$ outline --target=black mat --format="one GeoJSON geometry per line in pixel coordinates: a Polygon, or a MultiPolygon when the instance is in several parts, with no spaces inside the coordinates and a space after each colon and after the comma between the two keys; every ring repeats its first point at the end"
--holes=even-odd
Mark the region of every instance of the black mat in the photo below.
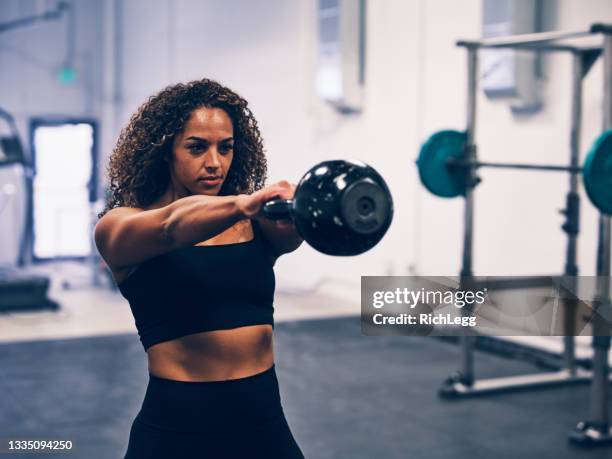
{"type": "MultiPolygon", "coordinates": [[[[601,458],[612,459],[612,447],[587,451],[568,446],[566,433],[588,413],[588,386],[507,394],[478,399],[448,402],[437,399],[436,391],[441,381],[457,367],[459,350],[456,346],[430,338],[361,336],[358,317],[276,324],[275,350],[285,412],[295,436],[308,459],[461,458],[601,458]]],[[[39,437],[73,440],[75,447],[73,454],[17,455],[13,457],[63,457],[97,459],[121,458],[125,450],[130,426],[142,402],[147,380],[146,356],[135,334],[118,336],[6,344],[0,345],[0,438],[39,437]]],[[[477,370],[482,377],[537,372],[530,364],[477,353],[477,370]]]]}

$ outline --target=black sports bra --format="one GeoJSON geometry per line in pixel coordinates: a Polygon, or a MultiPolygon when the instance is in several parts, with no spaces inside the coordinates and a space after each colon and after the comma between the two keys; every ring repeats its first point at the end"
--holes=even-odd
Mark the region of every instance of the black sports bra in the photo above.
{"type": "Polygon", "coordinates": [[[235,328],[248,325],[269,324],[273,325],[273,302],[275,279],[272,262],[266,251],[262,233],[256,221],[252,220],[253,239],[246,242],[219,245],[189,246],[166,253],[141,263],[131,275],[119,285],[119,290],[129,302],[141,342],[146,350],[152,345],[187,335],[204,331],[235,328]]]}

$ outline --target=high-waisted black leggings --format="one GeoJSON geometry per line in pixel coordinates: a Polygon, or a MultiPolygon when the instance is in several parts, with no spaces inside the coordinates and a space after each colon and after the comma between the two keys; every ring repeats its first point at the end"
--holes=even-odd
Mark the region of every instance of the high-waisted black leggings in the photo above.
{"type": "Polygon", "coordinates": [[[282,409],[275,369],[273,365],[269,370],[248,377],[225,381],[201,382],[187,382],[165,379],[149,374],[149,381],[142,407],[132,424],[127,451],[124,459],[245,459],[256,458],[279,459],[305,459],[289,428],[282,409]]]}

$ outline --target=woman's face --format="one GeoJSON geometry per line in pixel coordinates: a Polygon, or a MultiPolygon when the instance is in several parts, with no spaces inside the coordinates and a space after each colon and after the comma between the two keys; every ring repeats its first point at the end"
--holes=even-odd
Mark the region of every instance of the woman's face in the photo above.
{"type": "Polygon", "coordinates": [[[217,195],[221,188],[228,174],[233,158],[233,126],[229,115],[222,109],[201,107],[192,112],[181,134],[175,137],[173,145],[173,155],[170,167],[171,180],[175,187],[182,186],[191,194],[217,195]]]}

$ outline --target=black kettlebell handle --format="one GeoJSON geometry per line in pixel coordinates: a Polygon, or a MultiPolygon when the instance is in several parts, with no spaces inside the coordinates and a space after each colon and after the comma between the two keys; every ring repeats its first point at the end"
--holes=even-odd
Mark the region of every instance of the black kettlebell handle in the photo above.
{"type": "Polygon", "coordinates": [[[293,205],[293,199],[276,199],[266,202],[263,206],[263,212],[266,218],[273,220],[291,219],[291,212],[293,205]]]}

